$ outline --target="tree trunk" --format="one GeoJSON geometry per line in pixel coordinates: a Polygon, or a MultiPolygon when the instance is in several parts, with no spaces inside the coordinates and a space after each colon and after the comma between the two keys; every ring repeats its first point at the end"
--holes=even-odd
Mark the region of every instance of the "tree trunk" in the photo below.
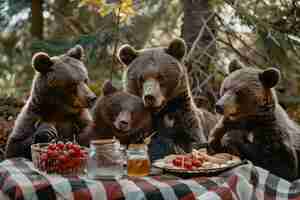
{"type": "Polygon", "coordinates": [[[31,11],[32,11],[32,15],[31,22],[32,22],[31,27],[31,33],[34,38],[42,40],[43,38],[43,25],[44,27],[43,18],[43,7],[42,9],[43,0],[32,0],[31,11]]]}
{"type": "Polygon", "coordinates": [[[186,64],[189,70],[189,75],[192,92],[194,99],[198,107],[204,107],[212,111],[216,99],[211,85],[212,79],[205,84],[203,81],[207,81],[210,72],[211,58],[215,56],[216,52],[215,33],[215,27],[214,12],[209,4],[209,0],[183,0],[184,16],[182,30],[182,36],[187,44],[188,50],[188,54],[186,64]],[[192,45],[194,50],[190,52],[192,45]],[[194,47],[193,45],[194,41],[195,42],[194,47]]]}

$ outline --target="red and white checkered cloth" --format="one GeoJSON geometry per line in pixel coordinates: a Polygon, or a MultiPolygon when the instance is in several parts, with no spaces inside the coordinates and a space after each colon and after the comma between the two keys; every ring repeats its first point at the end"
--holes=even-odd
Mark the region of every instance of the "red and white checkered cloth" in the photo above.
{"type": "Polygon", "coordinates": [[[221,174],[216,177],[199,177],[191,179],[182,179],[167,175],[136,178],[126,178],[118,180],[108,180],[96,181],[81,177],[64,177],[56,175],[48,175],[39,171],[33,167],[33,163],[24,159],[19,158],[15,159],[5,160],[0,163],[0,200],[10,199],[27,200],[35,200],[39,199],[44,200],[66,199],[77,200],[102,200],[119,199],[138,200],[142,199],[157,200],[161,199],[170,200],[176,200],[199,199],[203,200],[214,199],[238,199],[242,200],[253,199],[264,199],[271,200],[300,199],[300,180],[291,183],[270,174],[267,171],[249,164],[240,166],[221,174]]]}

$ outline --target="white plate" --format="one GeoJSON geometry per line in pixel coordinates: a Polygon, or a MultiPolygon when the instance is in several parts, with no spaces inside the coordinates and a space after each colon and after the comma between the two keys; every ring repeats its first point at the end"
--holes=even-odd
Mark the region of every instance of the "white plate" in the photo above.
{"type": "Polygon", "coordinates": [[[234,156],[234,158],[233,159],[228,161],[224,164],[218,165],[220,164],[212,164],[212,166],[208,167],[200,167],[192,170],[188,170],[183,168],[177,167],[172,164],[172,160],[179,155],[169,155],[162,159],[157,160],[152,163],[152,166],[162,169],[166,171],[174,173],[189,174],[206,174],[219,172],[227,170],[239,165],[243,163],[239,158],[234,156]]]}

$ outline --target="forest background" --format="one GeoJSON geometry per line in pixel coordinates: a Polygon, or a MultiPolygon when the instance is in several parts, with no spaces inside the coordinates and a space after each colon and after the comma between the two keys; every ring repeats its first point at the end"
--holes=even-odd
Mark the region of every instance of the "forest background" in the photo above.
{"type": "Polygon", "coordinates": [[[76,44],[82,45],[86,53],[85,63],[88,68],[91,81],[90,87],[97,95],[101,95],[101,85],[105,79],[111,79],[116,87],[121,87],[121,79],[124,68],[116,58],[117,49],[123,44],[128,43],[137,49],[167,45],[174,37],[181,37],[187,42],[188,52],[184,62],[188,69],[193,94],[198,106],[206,108],[214,113],[214,104],[219,97],[218,91],[221,83],[227,73],[227,69],[229,65],[241,64],[246,66],[259,68],[278,67],[282,73],[282,81],[276,89],[281,103],[288,112],[291,117],[300,123],[300,5],[300,1],[294,0],[128,0],[0,0],[0,161],[3,152],[7,137],[11,130],[16,117],[29,94],[31,82],[34,72],[31,66],[31,58],[34,53],[43,51],[52,56],[61,54],[76,44]]]}

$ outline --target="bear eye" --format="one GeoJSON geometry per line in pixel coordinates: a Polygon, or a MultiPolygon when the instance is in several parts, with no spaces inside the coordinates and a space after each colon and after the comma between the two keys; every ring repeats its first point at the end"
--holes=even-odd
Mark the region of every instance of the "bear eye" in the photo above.
{"type": "Polygon", "coordinates": [[[165,81],[164,80],[164,76],[163,75],[159,75],[158,77],[158,81],[161,82],[165,81]]]}
{"type": "Polygon", "coordinates": [[[69,91],[73,93],[75,93],[77,90],[77,84],[74,83],[74,84],[69,85],[69,91]]]}
{"type": "Polygon", "coordinates": [[[142,75],[139,79],[139,82],[142,83],[144,82],[144,77],[142,75]]]}
{"type": "Polygon", "coordinates": [[[86,78],[84,81],[85,84],[88,84],[89,82],[88,78],[87,80],[86,78]]]}
{"type": "Polygon", "coordinates": [[[235,90],[235,94],[238,96],[241,96],[243,92],[241,90],[237,90],[236,92],[235,90]]]}

